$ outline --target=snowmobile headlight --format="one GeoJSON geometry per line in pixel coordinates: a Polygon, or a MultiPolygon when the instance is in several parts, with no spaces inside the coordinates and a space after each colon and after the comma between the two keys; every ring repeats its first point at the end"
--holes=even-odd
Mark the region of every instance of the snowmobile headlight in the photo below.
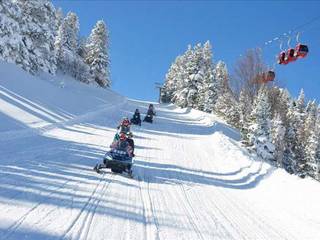
{"type": "Polygon", "coordinates": [[[107,160],[112,160],[112,156],[111,153],[107,153],[104,158],[107,160]]]}

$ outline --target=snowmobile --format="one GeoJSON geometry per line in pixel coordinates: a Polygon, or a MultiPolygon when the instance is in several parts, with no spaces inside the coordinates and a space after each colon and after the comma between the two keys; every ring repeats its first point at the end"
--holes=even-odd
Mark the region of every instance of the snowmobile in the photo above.
{"type": "Polygon", "coordinates": [[[147,114],[144,119],[143,121],[146,122],[152,123],[153,121],[153,115],[151,114],[147,114]]]}
{"type": "Polygon", "coordinates": [[[143,121],[146,122],[152,123],[153,121],[153,116],[154,116],[156,115],[154,111],[154,108],[152,104],[151,105],[150,103],[149,108],[145,117],[143,121]]]}
{"type": "Polygon", "coordinates": [[[137,125],[141,126],[141,119],[139,118],[134,116],[131,120],[131,124],[137,125]]]}
{"type": "Polygon", "coordinates": [[[133,116],[130,121],[132,125],[133,124],[141,126],[141,121],[139,109],[136,109],[133,116]]]}
{"type": "Polygon", "coordinates": [[[113,149],[106,153],[103,159],[103,164],[97,164],[94,168],[94,169],[97,173],[101,173],[101,169],[105,168],[109,168],[114,173],[120,173],[126,172],[131,178],[132,176],[132,169],[133,161],[132,157],[129,156],[127,152],[120,150],[113,149]]]}

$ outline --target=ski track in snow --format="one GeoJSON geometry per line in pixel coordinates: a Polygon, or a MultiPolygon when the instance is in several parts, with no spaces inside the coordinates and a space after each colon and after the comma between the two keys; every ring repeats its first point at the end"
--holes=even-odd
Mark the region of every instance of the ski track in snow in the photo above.
{"type": "MultiPolygon", "coordinates": [[[[287,218],[270,215],[249,198],[256,196],[261,184],[272,175],[272,166],[249,157],[233,138],[237,133],[213,117],[196,111],[176,108],[171,105],[156,105],[157,113],[154,124],[143,123],[142,127],[132,126],[135,137],[136,153],[133,179],[107,172],[97,175],[91,169],[101,158],[111,141],[118,121],[125,115],[130,116],[135,108],[146,111],[147,103],[124,99],[122,102],[107,105],[92,112],[38,129],[6,132],[7,139],[1,138],[0,146],[3,150],[0,178],[0,205],[3,210],[0,220],[0,239],[55,239],[73,239],[77,240],[94,239],[144,239],[148,240],[177,239],[289,239],[301,239],[306,234],[306,239],[313,239],[314,233],[320,233],[319,217],[315,217],[312,225],[304,225],[302,230],[291,228],[287,218]],[[36,142],[25,145],[24,141],[36,142]],[[14,144],[20,147],[17,151],[14,144]]],[[[296,215],[281,208],[282,204],[279,208],[287,217],[296,215]]],[[[306,219],[302,216],[295,224],[301,223],[306,219]]],[[[257,201],[269,203],[261,198],[257,201]]]]}
{"type": "Polygon", "coordinates": [[[107,179],[109,180],[102,183],[103,180],[107,180],[102,177],[101,177],[100,181],[97,183],[93,191],[85,205],[83,207],[71,223],[66,232],[62,235],[61,239],[87,239],[87,238],[94,215],[99,204],[102,198],[106,193],[106,191],[109,185],[112,181],[112,179],[107,179]],[[78,230],[73,229],[77,226],[75,225],[79,225],[78,230]],[[75,235],[71,234],[75,231],[75,235]]]}
{"type": "MultiPolygon", "coordinates": [[[[1,239],[8,239],[19,227],[26,219],[29,216],[46,200],[42,200],[44,201],[39,202],[36,204],[31,208],[21,217],[13,224],[8,228],[6,230],[7,233],[1,236],[1,239]]],[[[68,181],[65,182],[65,183],[55,189],[56,190],[57,190],[64,187],[67,183],[68,181]]],[[[53,194],[52,192],[46,195],[41,196],[43,197],[51,197],[49,196],[53,194]]]]}
{"type": "Polygon", "coordinates": [[[144,236],[146,240],[154,239],[158,240],[159,238],[159,232],[158,234],[159,229],[157,221],[155,219],[154,211],[153,209],[151,197],[150,195],[149,182],[144,182],[148,179],[144,178],[144,180],[139,180],[140,194],[143,204],[143,211],[144,219],[145,231],[144,236]]]}

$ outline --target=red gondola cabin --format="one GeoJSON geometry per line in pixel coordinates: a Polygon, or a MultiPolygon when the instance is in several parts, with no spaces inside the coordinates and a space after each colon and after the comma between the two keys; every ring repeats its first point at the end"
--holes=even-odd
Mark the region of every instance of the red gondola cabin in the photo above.
{"type": "Polygon", "coordinates": [[[279,54],[278,59],[278,63],[281,64],[285,65],[289,63],[286,61],[285,60],[286,53],[287,52],[283,51],[279,54]]]}
{"type": "Polygon", "coordinates": [[[275,72],[270,70],[269,71],[264,73],[264,82],[266,82],[273,81],[275,78],[275,72]]]}
{"type": "Polygon", "coordinates": [[[256,76],[253,80],[253,83],[262,84],[264,84],[274,80],[275,78],[275,72],[271,70],[269,70],[269,71],[258,74],[256,76]]]}
{"type": "Polygon", "coordinates": [[[287,50],[285,57],[285,61],[289,62],[287,63],[295,61],[298,59],[295,57],[295,49],[291,48],[287,50]]]}
{"type": "Polygon", "coordinates": [[[299,43],[295,48],[294,56],[297,58],[302,58],[306,57],[306,54],[307,56],[309,49],[308,51],[308,47],[309,46],[305,45],[299,43]]]}

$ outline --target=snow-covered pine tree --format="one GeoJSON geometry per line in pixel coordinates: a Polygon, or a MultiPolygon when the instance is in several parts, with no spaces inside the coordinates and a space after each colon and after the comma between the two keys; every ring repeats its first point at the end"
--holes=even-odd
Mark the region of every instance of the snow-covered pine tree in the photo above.
{"type": "Polygon", "coordinates": [[[305,139],[304,124],[305,114],[304,93],[302,89],[297,100],[293,101],[288,111],[287,116],[288,123],[287,123],[285,139],[286,139],[286,149],[284,159],[284,163],[286,168],[288,172],[297,174],[304,177],[305,159],[304,153],[305,143],[302,139],[305,139]]]}
{"type": "Polygon", "coordinates": [[[161,94],[163,95],[161,96],[162,102],[166,103],[171,102],[173,97],[177,90],[178,86],[178,81],[180,81],[179,75],[182,69],[183,62],[183,58],[182,56],[178,56],[175,60],[170,67],[168,72],[165,77],[165,81],[161,94]]]}
{"type": "Polygon", "coordinates": [[[108,43],[109,38],[107,29],[106,25],[104,21],[100,20],[96,24],[92,30],[87,42],[86,47],[86,51],[85,62],[89,65],[95,81],[102,87],[109,87],[111,84],[109,67],[110,63],[108,52],[109,42],[108,43]]]}
{"type": "MultiPolygon", "coordinates": [[[[280,92],[275,100],[276,104],[273,105],[273,110],[272,108],[273,116],[278,115],[282,116],[281,117],[281,119],[285,126],[287,126],[287,115],[289,107],[290,107],[291,99],[290,95],[287,89],[279,89],[280,92]]],[[[269,97],[273,97],[271,96],[269,95],[269,97]]]]}
{"type": "Polygon", "coordinates": [[[87,38],[83,37],[81,37],[78,43],[77,52],[77,53],[82,59],[86,59],[85,58],[87,54],[86,50],[87,38]]]}
{"type": "Polygon", "coordinates": [[[314,153],[315,150],[316,152],[316,147],[318,142],[319,134],[320,133],[317,124],[318,112],[318,108],[316,103],[315,100],[313,101],[309,101],[306,108],[306,116],[304,124],[304,134],[303,136],[304,138],[300,140],[303,142],[305,147],[304,150],[304,155],[305,167],[304,172],[310,176],[313,176],[314,167],[316,163],[314,153]],[[316,133],[317,135],[314,134],[316,133]]]}
{"type": "Polygon", "coordinates": [[[195,101],[197,96],[196,91],[197,93],[195,76],[194,72],[196,72],[195,55],[194,51],[191,46],[192,45],[189,45],[187,51],[181,56],[182,60],[182,62],[180,70],[177,77],[177,89],[172,99],[172,101],[176,104],[181,107],[188,107],[188,106],[192,107],[195,101]]]}
{"type": "Polygon", "coordinates": [[[286,170],[290,173],[294,173],[295,171],[295,155],[294,150],[297,143],[296,136],[296,127],[299,126],[299,122],[296,116],[295,112],[295,108],[296,102],[292,101],[288,110],[286,118],[287,120],[285,136],[285,140],[286,146],[283,161],[283,165],[286,170]]]}
{"type": "Polygon", "coordinates": [[[239,127],[241,135],[241,141],[244,145],[248,146],[249,144],[249,135],[248,137],[249,129],[249,118],[252,110],[252,106],[251,99],[248,93],[245,88],[240,92],[239,101],[239,127]]]}
{"type": "Polygon", "coordinates": [[[197,44],[194,48],[192,54],[187,56],[188,61],[185,63],[186,71],[188,74],[188,76],[186,80],[187,85],[186,90],[187,88],[187,102],[188,106],[194,108],[198,108],[199,104],[199,91],[202,86],[203,82],[204,74],[203,64],[204,65],[203,59],[202,48],[201,44],[197,44]]]}
{"type": "Polygon", "coordinates": [[[306,169],[305,167],[306,174],[318,180],[320,180],[320,117],[318,114],[313,130],[309,136],[308,139],[305,151],[306,159],[306,169]]]}
{"type": "Polygon", "coordinates": [[[85,63],[83,58],[78,54],[78,40],[79,24],[77,15],[75,13],[69,12],[62,22],[59,28],[58,33],[56,37],[55,46],[56,49],[58,66],[59,70],[66,74],[70,75],[80,81],[87,83],[92,83],[92,75],[90,74],[90,70],[89,66],[85,63]]]}
{"type": "Polygon", "coordinates": [[[188,74],[186,70],[185,63],[188,60],[186,56],[187,54],[191,54],[192,50],[191,45],[189,45],[187,51],[182,55],[178,58],[181,60],[179,65],[176,66],[178,66],[178,70],[176,74],[175,75],[175,91],[173,91],[173,96],[172,94],[171,102],[181,107],[187,107],[188,105],[186,97],[187,97],[187,90],[186,85],[187,87],[186,81],[188,74]]]}
{"type": "Polygon", "coordinates": [[[217,99],[215,100],[214,109],[213,109],[215,113],[225,118],[228,123],[236,127],[239,127],[239,119],[240,117],[239,112],[239,108],[238,103],[236,97],[229,86],[229,78],[227,69],[225,63],[220,60],[216,65],[214,71],[214,87],[217,99]]]}
{"type": "Polygon", "coordinates": [[[22,41],[22,38],[20,32],[19,20],[21,19],[21,9],[14,2],[10,1],[0,1],[0,58],[8,62],[14,62],[19,65],[23,65],[22,60],[19,54],[20,45],[22,41]]]}
{"type": "Polygon", "coordinates": [[[63,13],[62,9],[61,8],[57,8],[59,9],[56,9],[55,14],[55,37],[58,33],[58,31],[63,21],[64,16],[63,13]]]}
{"type": "Polygon", "coordinates": [[[55,43],[55,47],[57,55],[57,60],[59,69],[66,73],[73,73],[74,58],[76,57],[77,46],[78,40],[79,24],[77,15],[75,13],[69,12],[62,22],[59,28],[55,43]]]}
{"type": "Polygon", "coordinates": [[[305,113],[305,96],[303,88],[302,90],[301,88],[300,93],[296,102],[296,109],[299,114],[303,116],[300,117],[303,117],[305,113]]]}
{"type": "Polygon", "coordinates": [[[16,3],[21,10],[22,16],[19,21],[22,39],[22,42],[20,46],[20,55],[23,59],[23,67],[32,73],[36,73],[42,71],[54,74],[56,70],[56,58],[54,49],[55,31],[55,21],[56,19],[55,10],[50,0],[17,0],[16,3]]]}
{"type": "Polygon", "coordinates": [[[166,102],[170,101],[181,107],[190,107],[211,112],[214,104],[214,97],[216,97],[214,90],[214,77],[212,68],[212,48],[210,43],[208,40],[202,47],[201,44],[197,44],[193,49],[190,44],[184,54],[177,57],[175,61],[171,66],[166,76],[164,87],[162,93],[162,101],[166,102]]]}
{"type": "Polygon", "coordinates": [[[271,115],[270,104],[268,98],[267,88],[263,85],[259,90],[258,94],[255,100],[253,105],[253,109],[250,116],[249,137],[249,141],[252,146],[259,156],[266,160],[274,160],[274,156],[273,156],[275,149],[274,145],[272,144],[271,133],[271,115]]]}
{"type": "Polygon", "coordinates": [[[198,109],[204,111],[209,112],[209,113],[213,111],[213,109],[216,99],[216,95],[217,95],[214,83],[213,67],[212,56],[212,47],[209,41],[208,41],[204,44],[203,49],[203,54],[202,59],[203,57],[203,63],[201,67],[203,72],[203,79],[202,84],[199,85],[199,98],[198,109]]]}
{"type": "Polygon", "coordinates": [[[229,85],[229,75],[228,70],[225,63],[222,61],[218,61],[213,71],[214,77],[214,86],[213,86],[215,94],[215,99],[213,100],[217,101],[218,97],[231,89],[229,85]]]}
{"type": "Polygon", "coordinates": [[[297,137],[297,144],[295,148],[295,152],[296,160],[295,170],[298,174],[299,175],[303,177],[305,174],[306,161],[305,156],[305,152],[307,133],[304,126],[305,125],[306,115],[305,101],[305,97],[303,89],[302,89],[296,102],[296,106],[295,111],[297,119],[299,119],[299,124],[296,129],[297,137]]]}
{"type": "Polygon", "coordinates": [[[272,118],[276,115],[277,115],[279,106],[280,104],[279,99],[282,92],[282,91],[279,87],[275,86],[268,88],[268,97],[270,105],[271,114],[272,118]]]}
{"type": "Polygon", "coordinates": [[[272,138],[272,142],[275,148],[274,155],[276,161],[278,166],[281,167],[283,167],[283,162],[285,147],[286,147],[285,140],[285,130],[286,130],[280,114],[278,112],[272,120],[271,132],[272,138]]]}
{"type": "Polygon", "coordinates": [[[239,117],[240,119],[239,112],[238,103],[236,98],[231,89],[227,89],[225,92],[221,93],[216,102],[214,108],[215,113],[222,117],[226,120],[226,122],[233,126],[237,128],[239,127],[239,117]]]}
{"type": "Polygon", "coordinates": [[[317,104],[315,100],[311,101],[309,101],[306,107],[306,111],[305,114],[306,114],[304,122],[304,135],[303,142],[306,142],[309,137],[314,130],[316,124],[318,113],[318,109],[317,104]]]}

